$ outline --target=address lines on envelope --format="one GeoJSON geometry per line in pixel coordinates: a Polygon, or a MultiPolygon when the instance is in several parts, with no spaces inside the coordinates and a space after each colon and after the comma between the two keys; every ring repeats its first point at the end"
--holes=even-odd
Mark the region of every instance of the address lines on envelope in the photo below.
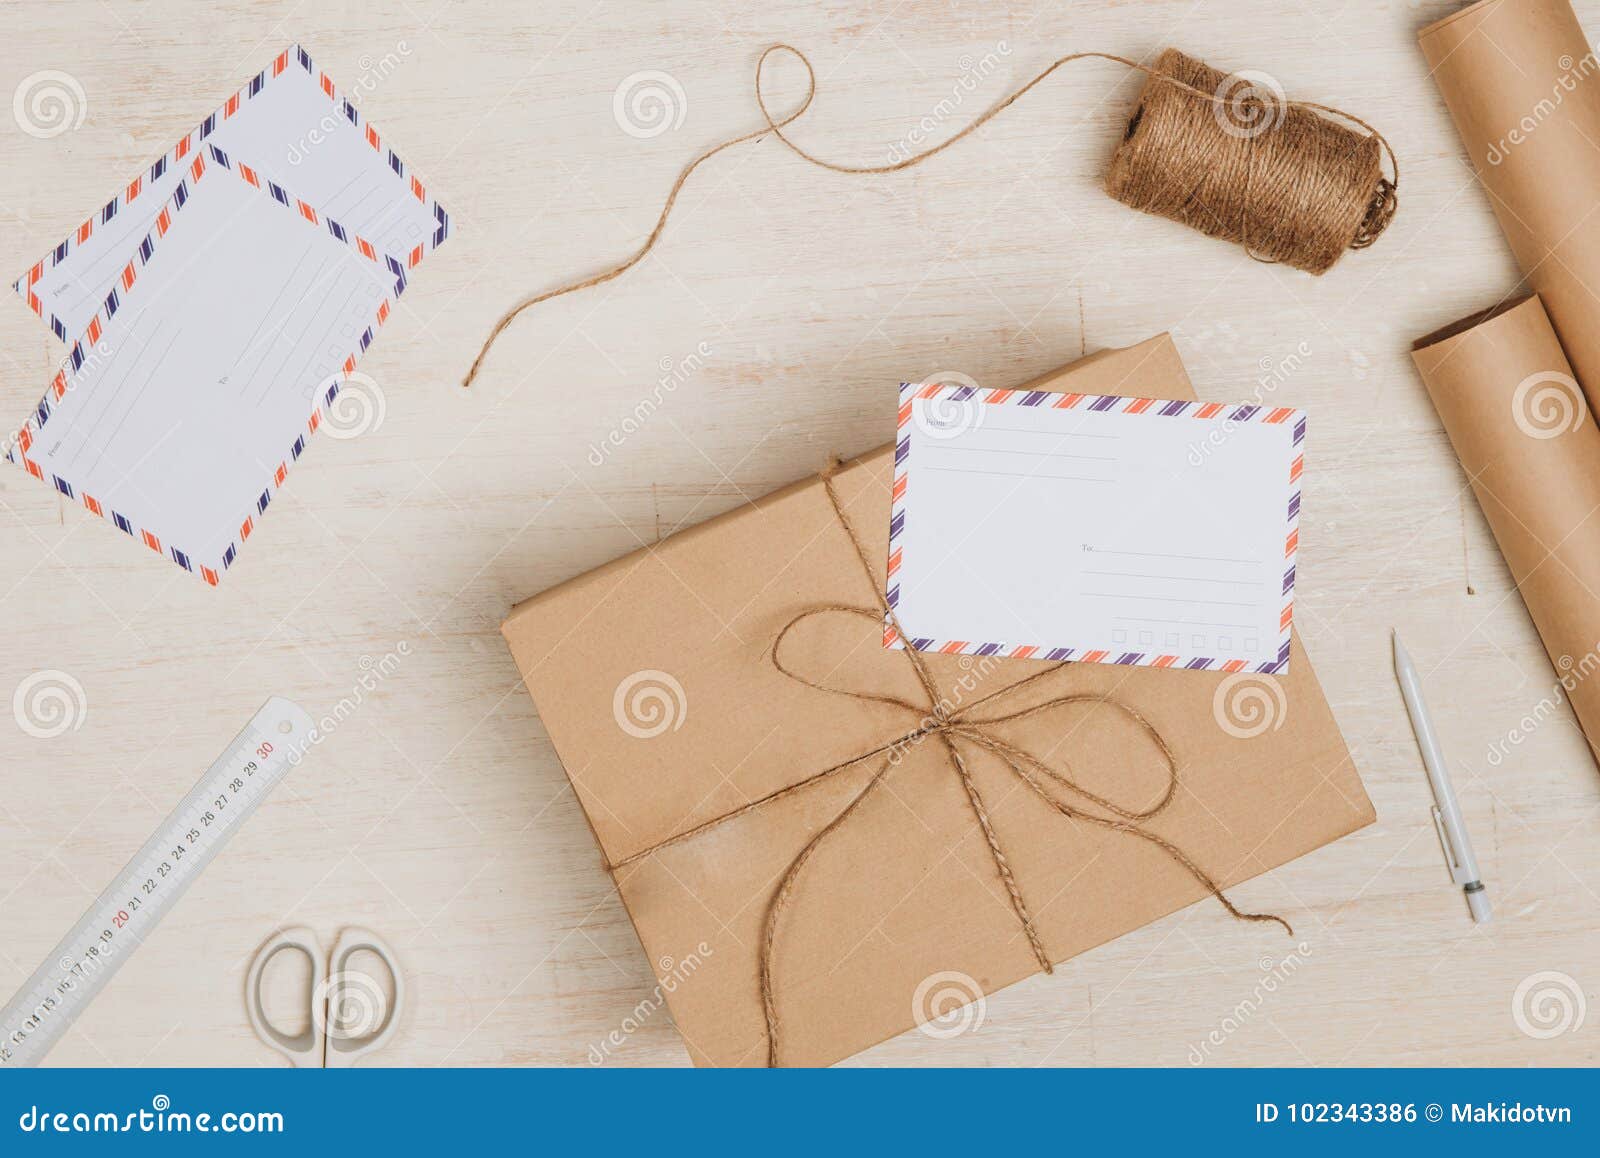
{"type": "Polygon", "coordinates": [[[236,558],[343,385],[342,377],[368,347],[407,284],[407,272],[449,236],[448,215],[384,139],[299,46],[289,46],[165,152],[131,178],[28,269],[13,287],[70,351],[6,457],[65,497],[214,586],[236,558]],[[231,170],[236,185],[206,175],[231,170]],[[321,238],[321,254],[308,250],[310,238],[321,238]]]}
{"type": "MultiPolygon", "coordinates": [[[[102,373],[95,376],[90,395],[115,368],[117,357],[128,344],[135,345],[136,363],[127,373],[118,377],[117,397],[109,400],[88,429],[82,433],[79,443],[63,460],[65,466],[79,470],[98,461],[109,452],[126,419],[133,411],[173,347],[182,337],[181,328],[166,342],[161,356],[126,400],[122,396],[129,381],[138,371],[137,359],[154,347],[161,329],[168,322],[158,314],[156,329],[139,342],[139,324],[123,327],[123,332],[129,335],[128,343],[118,345],[102,361],[102,373]],[[95,445],[95,438],[105,420],[116,412],[121,418],[99,443],[94,457],[85,462],[81,456],[95,445]]],[[[287,313],[274,322],[269,315],[257,330],[278,339],[294,314],[325,277],[336,276],[350,283],[351,288],[344,298],[346,305],[365,281],[370,290],[367,298],[374,303],[382,296],[382,290],[362,275],[367,272],[352,255],[330,266],[325,263],[317,278],[292,297],[293,303],[287,313]]],[[[105,291],[97,282],[109,282],[116,275],[102,273],[102,264],[109,262],[119,270],[125,259],[125,253],[109,248],[88,267],[87,276],[80,275],[82,282],[96,287],[89,295],[99,295],[105,291]]],[[[246,200],[214,231],[207,243],[192,250],[184,262],[186,268],[202,257],[217,238],[237,225],[239,219],[253,208],[246,200]]],[[[302,373],[329,340],[334,323],[329,323],[316,344],[306,352],[299,368],[302,373]]],[[[167,291],[163,289],[150,299],[141,301],[136,318],[156,309],[167,291]]],[[[137,218],[134,236],[153,223],[162,205],[156,201],[145,219],[137,218]]],[[[346,184],[344,192],[360,180],[367,186],[366,192],[353,203],[352,208],[368,198],[376,186],[359,175],[346,184]]],[[[315,249],[309,235],[303,244],[296,275],[315,249]]],[[[265,351],[255,370],[240,388],[241,393],[251,393],[255,378],[265,361],[265,351]]],[[[264,402],[271,387],[270,377],[255,399],[257,407],[264,402]]],[[[295,344],[291,342],[277,370],[283,372],[295,344]]],[[[295,278],[291,274],[276,301],[281,301],[295,278]]],[[[306,324],[298,338],[307,337],[314,315],[306,324]]],[[[332,311],[329,316],[338,319],[343,311],[332,311]]],[[[240,354],[240,363],[250,352],[248,348],[240,354]]],[[[307,388],[307,396],[317,385],[312,382],[307,388]]],[[[80,307],[87,298],[80,298],[74,305],[80,307]]],[[[391,211],[384,214],[385,219],[395,215],[391,211]]]]}
{"type": "MultiPolygon", "coordinates": [[[[963,432],[955,438],[935,444],[939,453],[962,453],[998,456],[1003,460],[1019,456],[1046,460],[1027,470],[1000,469],[998,463],[989,466],[929,465],[927,470],[945,473],[961,473],[1032,480],[1037,479],[1114,485],[1117,479],[1096,474],[1059,474],[1038,469],[1052,462],[1071,463],[1117,463],[1117,455],[1087,453],[1096,442],[1120,442],[1119,436],[1093,433],[1049,431],[985,423],[972,430],[963,432]],[[986,432],[1008,435],[1043,435],[1056,439],[1053,449],[1041,450],[962,445],[986,432]],[[1083,448],[1086,454],[1063,450],[1067,439],[1088,440],[1090,445],[1083,448]]],[[[1080,468],[1093,471],[1094,467],[1080,468]]]]}
{"type": "Polygon", "coordinates": [[[1278,497],[1289,474],[1290,428],[1267,425],[1230,429],[1226,447],[1212,444],[1197,457],[1188,442],[1204,438],[1214,423],[1185,416],[1186,405],[1077,395],[1065,405],[1040,406],[1043,396],[1003,392],[978,397],[954,391],[942,400],[961,408],[940,410],[938,396],[914,385],[906,457],[908,508],[891,531],[899,537],[893,593],[899,596],[905,629],[922,647],[971,649],[998,645],[1121,657],[1184,656],[1184,662],[1279,662],[1282,575],[1277,560],[1284,524],[1278,497]]]}
{"type": "MultiPolygon", "coordinates": [[[[59,300],[74,286],[85,287],[67,306],[75,315],[92,301],[96,308],[109,290],[127,259],[127,248],[151,230],[165,202],[166,197],[147,195],[139,203],[143,208],[143,213],[125,212],[99,227],[100,252],[86,262],[74,279],[57,287],[54,296],[59,300]]],[[[390,201],[381,207],[379,215],[369,222],[358,214],[359,208],[372,197],[384,193],[382,183],[370,174],[356,173],[323,208],[331,217],[353,223],[360,220],[362,230],[392,242],[400,241],[403,252],[404,240],[393,232],[405,223],[401,207],[390,201]],[[358,196],[346,204],[343,199],[359,182],[358,196]]],[[[169,172],[169,184],[175,184],[182,172],[181,166],[174,166],[169,172]]],[[[385,247],[394,250],[394,244],[385,247]]]]}
{"type": "MultiPolygon", "coordinates": [[[[1142,579],[1163,582],[1184,581],[1246,589],[1259,595],[1267,585],[1263,579],[1202,575],[1181,575],[1175,571],[1161,572],[1085,569],[1083,574],[1115,580],[1142,579]]],[[[1085,590],[1078,593],[1087,598],[1130,600],[1137,602],[1178,603],[1225,608],[1229,607],[1256,608],[1260,599],[1230,599],[1147,595],[1126,591],[1105,591],[1085,590]]],[[[1133,551],[1102,548],[1095,550],[1096,555],[1116,556],[1136,561],[1122,565],[1135,567],[1139,558],[1246,566],[1259,566],[1263,560],[1212,556],[1200,556],[1163,552],[1133,551]]],[[[1135,625],[1160,623],[1168,626],[1216,628],[1253,632],[1257,629],[1252,624],[1220,620],[1204,620],[1153,614],[1138,616],[1113,616],[1116,621],[1135,625]]]]}
{"type": "MultiPolygon", "coordinates": [[[[253,342],[258,355],[251,370],[235,384],[230,373],[219,385],[228,384],[260,408],[277,382],[302,380],[349,314],[345,308],[364,288],[366,300],[376,303],[383,295],[378,283],[352,258],[329,263],[309,232],[295,266],[284,280],[274,300],[274,311],[285,306],[276,318],[265,316],[253,342]],[[285,333],[297,315],[305,318],[297,334],[285,333]],[[340,309],[325,309],[341,288],[340,309]],[[313,341],[310,330],[321,319],[324,326],[313,341]],[[298,364],[291,369],[288,362],[298,352],[298,364]],[[282,356],[273,363],[271,355],[281,348],[282,356]]],[[[128,337],[107,356],[82,402],[101,408],[70,451],[63,445],[63,464],[79,471],[109,454],[115,460],[115,439],[185,332],[181,322],[155,312],[152,331],[141,336],[140,319],[158,303],[148,302],[127,329],[128,337]],[[95,391],[109,379],[116,383],[112,399],[95,398],[95,391]],[[116,373],[119,355],[131,348],[134,362],[122,373],[116,373]],[[108,419],[116,424],[99,437],[108,419]],[[159,348],[160,355],[151,361],[146,355],[159,348]],[[174,326],[163,341],[163,328],[174,326]],[[90,450],[95,453],[86,461],[82,456],[90,450]]],[[[247,348],[235,362],[235,370],[253,351],[247,348]]],[[[305,388],[308,395],[318,384],[309,381],[305,388]]]]}
{"type": "Polygon", "coordinates": [[[303,258],[285,279],[266,317],[236,361],[227,381],[233,386],[233,374],[255,354],[254,366],[236,388],[242,397],[254,396],[254,406],[262,406],[276,382],[287,381],[303,382],[307,397],[318,385],[308,373],[314,362],[334,349],[335,332],[346,339],[343,347],[348,347],[355,331],[350,307],[359,294],[373,311],[383,295],[378,283],[351,258],[305,271],[303,258]],[[272,361],[271,354],[282,349],[274,368],[263,377],[262,372],[272,361]],[[290,334],[291,324],[302,314],[305,319],[296,332],[290,334]],[[291,369],[288,362],[298,352],[299,364],[291,369]],[[313,338],[312,329],[321,319],[324,325],[313,338]],[[279,314],[285,298],[292,303],[279,314]]]}
{"type": "Polygon", "coordinates": [[[137,408],[139,400],[155,379],[167,357],[183,336],[183,327],[178,323],[166,341],[162,341],[162,331],[171,319],[159,318],[151,333],[140,342],[136,329],[125,345],[119,345],[104,365],[104,372],[94,378],[83,400],[86,406],[99,405],[97,391],[115,368],[116,355],[131,345],[135,348],[134,360],[125,373],[113,379],[118,384],[112,387],[113,395],[83,432],[75,449],[66,451],[74,432],[71,426],[63,443],[61,456],[64,468],[80,472],[99,463],[110,451],[128,418],[137,408]],[[102,439],[98,437],[102,424],[115,415],[115,423],[102,439]],[[161,353],[152,360],[146,360],[146,355],[157,348],[161,353]],[[95,455],[86,462],[82,456],[92,449],[95,455]],[[125,386],[136,380],[139,384],[125,393],[125,386]],[[145,372],[141,381],[135,377],[142,368],[145,372]]]}
{"type": "MultiPolygon", "coordinates": [[[[1144,647],[1181,648],[1186,641],[1194,649],[1230,649],[1237,646],[1254,653],[1264,633],[1259,622],[1245,622],[1275,595],[1259,572],[1266,560],[1259,556],[1239,556],[1127,549],[1107,544],[1094,546],[1094,558],[1108,557],[1105,565],[1085,567],[1080,574],[1078,596],[1110,605],[1114,612],[1126,608],[1129,613],[1111,615],[1112,622],[1123,626],[1112,631],[1112,643],[1144,647]],[[1124,560],[1123,569],[1113,569],[1113,560],[1124,560]]],[[[1141,511],[1130,512],[1128,524],[1136,529],[1141,511]]],[[[1170,467],[1160,466],[1164,474],[1177,481],[1170,467]]],[[[1155,503],[1152,497],[1142,505],[1147,508],[1155,503]]]]}
{"type": "MultiPolygon", "coordinates": [[[[957,453],[1046,460],[1030,468],[1018,470],[984,467],[927,465],[929,471],[1017,478],[1024,481],[1047,480],[1113,485],[1121,481],[1113,474],[1062,474],[1039,469],[1057,463],[1074,470],[1069,464],[1090,463],[1120,464],[1126,461],[1123,455],[1086,453],[1095,443],[1112,444],[1119,451],[1137,453],[1137,446],[1125,448],[1119,435],[1076,431],[1056,431],[986,423],[936,445],[938,454],[957,453]],[[986,432],[1008,435],[1033,435],[1054,439],[1054,445],[1048,450],[1025,449],[1012,446],[974,446],[962,444],[986,432]],[[1083,450],[1062,448],[1081,445],[1066,442],[1070,439],[1090,442],[1083,450]]],[[[1096,546],[1096,553],[1162,560],[1259,566],[1264,560],[1259,557],[1243,558],[1120,549],[1108,546],[1096,546]]],[[[1143,578],[1263,587],[1266,583],[1260,579],[1238,579],[1206,575],[1184,575],[1171,571],[1163,573],[1094,571],[1085,569],[1084,573],[1120,578],[1143,578]]],[[[1158,468],[1171,474],[1169,469],[1148,461],[1140,464],[1143,469],[1158,468]]],[[[1114,597],[1121,593],[1085,592],[1081,594],[1114,597]]],[[[1225,600],[1197,599],[1193,602],[1230,602],[1225,600]]],[[[1129,511],[1130,521],[1138,512],[1129,511]]],[[[1254,606],[1254,602],[1237,605],[1254,606]]]]}

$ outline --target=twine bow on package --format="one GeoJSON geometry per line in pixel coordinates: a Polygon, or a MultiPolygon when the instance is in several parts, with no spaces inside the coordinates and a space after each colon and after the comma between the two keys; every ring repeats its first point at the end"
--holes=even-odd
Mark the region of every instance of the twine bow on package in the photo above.
{"type": "MultiPolygon", "coordinates": [[[[883,592],[895,450],[886,447],[562,584],[516,607],[502,629],[650,960],[700,958],[693,977],[669,988],[666,1001],[697,1065],[817,1065],[835,1062],[932,1017],[927,994],[950,978],[973,1000],[1197,902],[1193,926],[1239,928],[1269,947],[1281,943],[1296,914],[1252,911],[1286,899],[1277,889],[1232,896],[1234,886],[1370,823],[1375,816],[1301,643],[1285,676],[1050,662],[884,648],[883,592]]],[[[1031,390],[1192,400],[1194,392],[1166,335],[1092,357],[1029,385],[1031,390]]]]}

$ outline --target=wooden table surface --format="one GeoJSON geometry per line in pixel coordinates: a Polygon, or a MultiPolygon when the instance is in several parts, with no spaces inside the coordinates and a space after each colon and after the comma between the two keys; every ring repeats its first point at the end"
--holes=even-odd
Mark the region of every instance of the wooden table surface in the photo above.
{"type": "MultiPolygon", "coordinates": [[[[0,720],[0,997],[19,984],[269,693],[349,717],[262,809],[48,1059],[54,1064],[275,1065],[244,1019],[242,981],[251,952],[280,924],[375,927],[403,957],[410,1001],[394,1043],[369,1064],[590,1064],[607,1035],[630,1024],[605,1064],[687,1064],[666,1010],[631,1019],[655,980],[497,627],[519,599],[889,438],[894,384],[941,369],[1012,385],[1091,351],[1171,330],[1202,398],[1232,399],[1276,374],[1275,396],[1312,413],[1296,620],[1380,817],[1376,825],[1236,890],[1242,905],[1289,913],[1308,948],[1283,980],[1279,950],[1203,903],[987,999],[981,1027],[946,1041],[911,1032],[859,1056],[857,1064],[1567,1064],[1600,1061],[1600,1009],[1551,1037],[1513,1007],[1519,986],[1592,1006],[1600,997],[1600,780],[1543,653],[1407,355],[1411,339],[1509,293],[1518,276],[1414,43],[1415,29],[1453,8],[1447,0],[1242,0],[946,5],[687,2],[113,3],[11,0],[0,45],[0,95],[49,70],[67,74],[82,124],[45,137],[0,120],[0,229],[9,280],[290,43],[301,42],[424,178],[453,216],[454,238],[424,265],[363,365],[386,400],[382,424],[353,441],[316,441],[233,572],[213,591],[13,468],[0,470],[0,699],[39,671],[65,673],[84,693],[72,729],[45,739],[0,720]],[[1315,279],[1111,202],[1098,184],[1139,82],[1107,63],[1076,64],[943,158],[896,176],[849,177],[811,169],[769,141],[737,146],[698,173],[656,253],[624,279],[530,312],[505,335],[472,391],[457,385],[488,326],[517,295],[611,262],[641,241],[686,157],[757,122],[749,85],[760,49],[783,39],[815,61],[821,92],[797,135],[827,156],[871,164],[919,139],[940,140],[1060,53],[1092,48],[1145,58],[1172,44],[1224,68],[1265,70],[1295,96],[1343,106],[1383,129],[1402,159],[1401,212],[1381,241],[1315,279]],[[1442,865],[1425,779],[1389,663],[1392,625],[1420,662],[1497,913],[1474,928],[1442,865]],[[627,83],[656,83],[674,104],[667,124],[626,132],[613,98],[627,83]],[[686,378],[620,446],[603,445],[663,377],[688,362],[686,378]],[[1527,732],[1498,764],[1494,745],[1527,732]]],[[[36,401],[63,350],[17,298],[0,301],[0,400],[15,425],[36,401]]],[[[1600,30],[1600,1],[1579,12],[1600,30]]]]}

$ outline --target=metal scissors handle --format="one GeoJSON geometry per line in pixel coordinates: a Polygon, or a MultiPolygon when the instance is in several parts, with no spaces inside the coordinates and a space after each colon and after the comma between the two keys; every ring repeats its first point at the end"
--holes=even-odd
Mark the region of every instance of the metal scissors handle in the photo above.
{"type": "Polygon", "coordinates": [[[404,998],[404,983],[397,956],[382,938],[368,929],[353,927],[343,930],[326,958],[315,932],[305,926],[279,930],[255,953],[246,980],[246,1007],[253,1030],[263,1042],[301,1068],[348,1068],[360,1057],[380,1049],[394,1035],[404,998]],[[266,967],[283,951],[300,952],[310,961],[311,988],[308,1000],[309,1018],[306,1030],[298,1034],[286,1034],[270,1021],[263,1006],[262,987],[266,967]],[[377,956],[391,975],[392,1002],[372,976],[348,970],[349,958],[363,950],[377,956]]]}

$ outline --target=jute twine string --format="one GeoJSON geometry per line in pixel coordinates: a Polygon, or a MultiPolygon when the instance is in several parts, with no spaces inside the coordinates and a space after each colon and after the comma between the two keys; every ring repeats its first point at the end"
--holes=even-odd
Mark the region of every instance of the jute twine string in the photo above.
{"type": "Polygon", "coordinates": [[[864,618],[880,629],[885,616],[902,639],[908,638],[877,585],[861,540],[840,501],[833,479],[841,464],[835,462],[820,476],[836,520],[849,539],[878,603],[877,608],[839,604],[815,605],[796,614],[776,633],[767,659],[779,673],[807,687],[857,700],[882,703],[916,714],[922,723],[905,733],[710,820],[645,847],[608,866],[613,873],[877,758],[882,759],[866,783],[788,864],[768,905],[761,938],[759,984],[765,1020],[769,1067],[781,1065],[781,1027],[774,979],[780,923],[806,865],[823,844],[855,815],[899,762],[894,755],[927,738],[936,741],[959,779],[1024,935],[1042,972],[1054,971],[988,809],[957,741],[993,755],[1036,796],[1062,816],[1144,840],[1185,869],[1237,920],[1277,923],[1292,934],[1290,923],[1275,914],[1241,912],[1225,894],[1219,884],[1177,845],[1142,825],[1164,811],[1175,797],[1179,778],[1176,754],[1158,728],[1134,707],[1113,696],[1079,693],[1056,696],[1030,706],[998,714],[976,715],[980,708],[1014,696],[1071,664],[1054,663],[1018,682],[951,711],[922,653],[908,646],[902,650],[926,696],[925,706],[893,695],[835,687],[791,669],[782,658],[783,641],[804,621],[837,613],[864,618]],[[1156,802],[1142,809],[1128,809],[1084,787],[1073,778],[1070,761],[1063,758],[1059,770],[997,735],[996,728],[1076,703],[1110,708],[1133,723],[1158,751],[1167,773],[1166,785],[1156,802]],[[1052,794],[1049,782],[1102,812],[1096,812],[1052,794]]]}
{"type": "Polygon", "coordinates": [[[848,175],[888,174],[922,164],[971,135],[1067,64],[1092,58],[1108,61],[1147,75],[1149,80],[1107,177],[1107,192],[1130,206],[1176,220],[1214,236],[1236,241],[1261,260],[1282,261],[1317,274],[1329,268],[1346,248],[1365,248],[1386,228],[1397,207],[1398,165],[1388,141],[1363,120],[1330,106],[1306,101],[1287,101],[1253,87],[1226,89],[1224,82],[1236,79],[1170,49],[1151,67],[1109,52],[1078,52],[1061,57],[946,140],[888,164],[848,165],[824,159],[805,149],[784,131],[808,110],[816,94],[816,77],[809,59],[798,49],[782,43],[767,47],[757,63],[754,92],[765,125],[702,151],[679,171],[650,234],[630,256],[598,273],[527,296],[505,311],[484,340],[462,384],[470,387],[495,340],[523,312],[548,300],[607,283],[638,265],[657,245],[687,179],[705,162],[736,145],[772,134],[800,158],[821,169],[848,175]],[[777,118],[764,99],[764,71],[771,57],[782,52],[798,59],[806,71],[806,91],[796,109],[777,118]],[[1388,156],[1392,177],[1382,175],[1379,147],[1388,156]],[[1366,131],[1358,132],[1329,118],[1339,118],[1366,131]]]}
{"type": "Polygon", "coordinates": [[[1159,215],[1244,246],[1257,260],[1286,263],[1315,274],[1327,271],[1347,249],[1367,248],[1384,231],[1396,211],[1397,164],[1387,141],[1364,121],[1326,105],[1281,99],[1268,83],[1224,73],[1171,48],[1160,56],[1106,176],[1107,193],[1133,208],[1159,215]],[[1382,159],[1387,153],[1395,179],[1383,176],[1382,159]],[[1359,132],[1330,118],[1341,118],[1367,131],[1359,132]]]}

